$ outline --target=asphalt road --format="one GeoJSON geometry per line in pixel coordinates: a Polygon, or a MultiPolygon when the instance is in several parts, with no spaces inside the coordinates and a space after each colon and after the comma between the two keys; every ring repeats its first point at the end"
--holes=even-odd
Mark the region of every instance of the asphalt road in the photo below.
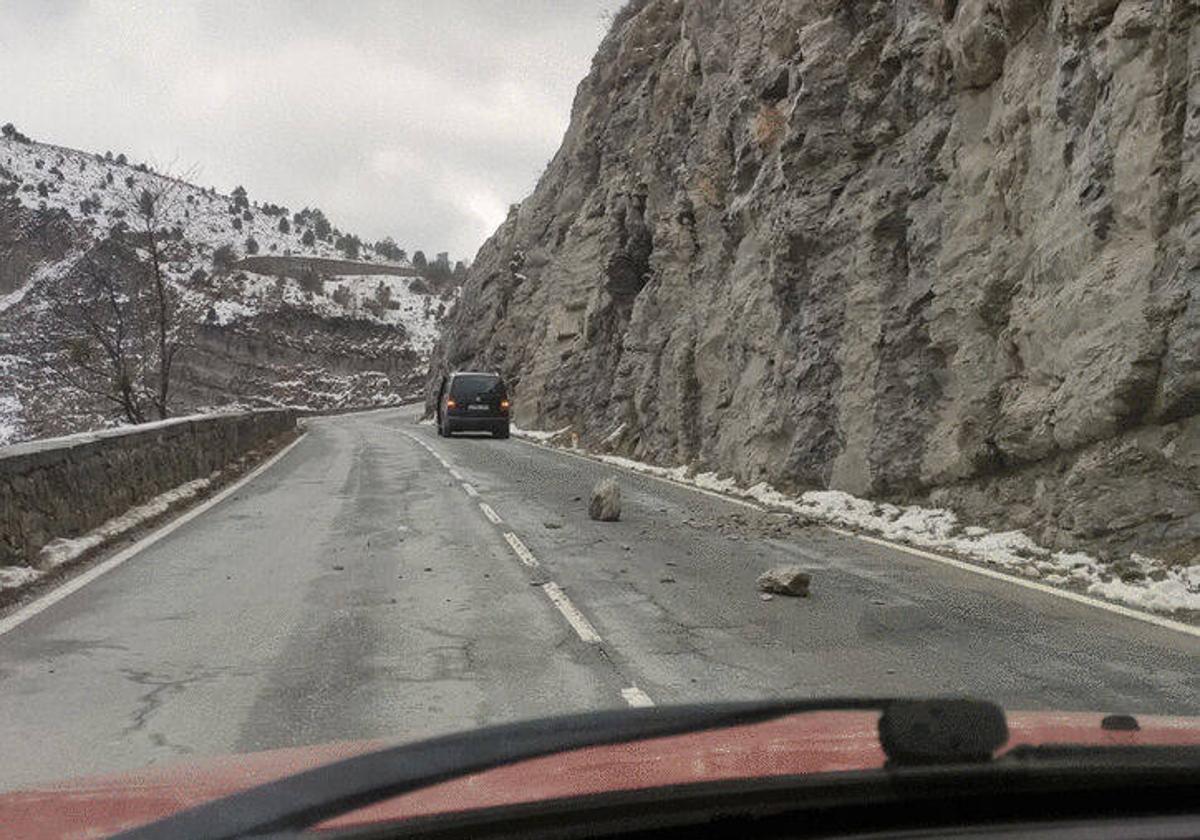
{"type": "Polygon", "coordinates": [[[352,739],[405,740],[502,721],[651,701],[657,704],[770,696],[973,694],[1016,707],[1200,714],[1200,640],[1187,635],[815,528],[797,529],[735,503],[514,440],[440,438],[409,409],[310,420],[308,434],[282,459],[233,495],[120,566],[0,637],[0,789],[201,756],[352,739]],[[813,571],[812,598],[760,600],[754,577],[778,562],[800,562],[813,571]],[[612,473],[623,485],[624,515],[619,523],[595,523],[586,517],[587,492],[598,478],[612,473]]]}

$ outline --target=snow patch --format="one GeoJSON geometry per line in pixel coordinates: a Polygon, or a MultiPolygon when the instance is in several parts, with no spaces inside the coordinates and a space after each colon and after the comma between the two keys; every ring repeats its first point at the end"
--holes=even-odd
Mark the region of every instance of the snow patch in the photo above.
{"type": "MultiPolygon", "coordinates": [[[[18,395],[11,394],[0,394],[0,446],[6,446],[22,438],[22,427],[20,419],[22,415],[22,405],[18,395]]],[[[0,364],[0,371],[4,365],[0,364]]],[[[0,363],[4,360],[0,359],[0,363]]]]}
{"type": "Polygon", "coordinates": [[[28,585],[39,579],[43,573],[33,568],[22,566],[0,566],[0,591],[7,589],[17,589],[28,585]]]}
{"type": "Polygon", "coordinates": [[[546,441],[551,439],[568,431],[571,427],[567,426],[557,431],[547,431],[529,430],[521,429],[513,425],[510,429],[510,433],[515,436],[535,441],[546,441]]]}
{"type": "Polygon", "coordinates": [[[0,314],[22,302],[27,294],[48,278],[58,277],[77,261],[82,254],[78,251],[71,251],[61,260],[41,264],[34,269],[28,281],[23,285],[6,295],[0,296],[0,314]]]}
{"type": "Polygon", "coordinates": [[[157,496],[148,502],[134,507],[78,538],[58,538],[48,543],[40,550],[37,560],[37,569],[47,571],[73,561],[88,552],[166,512],[173,506],[196,496],[210,485],[210,479],[204,478],[189,482],[157,496]]]}
{"type": "Polygon", "coordinates": [[[617,441],[627,428],[627,423],[623,422],[614,430],[602,440],[602,446],[611,446],[617,441]]]}

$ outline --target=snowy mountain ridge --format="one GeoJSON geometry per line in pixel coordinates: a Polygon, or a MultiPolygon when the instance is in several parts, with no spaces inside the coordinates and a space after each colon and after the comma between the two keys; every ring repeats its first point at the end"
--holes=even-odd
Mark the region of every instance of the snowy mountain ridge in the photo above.
{"type": "MultiPolygon", "coordinates": [[[[178,245],[161,268],[195,336],[178,360],[183,376],[176,387],[175,413],[225,405],[290,405],[316,409],[393,403],[413,389],[437,336],[440,320],[458,294],[447,270],[438,279],[415,267],[390,239],[373,244],[336,228],[319,209],[296,210],[253,200],[240,187],[228,196],[127,161],[123,155],[102,155],[26,140],[7,131],[0,141],[0,395],[0,445],[34,437],[88,430],[120,421],[102,401],[83,399],[55,375],[64,358],[51,330],[55,307],[82,260],[112,237],[114,230],[137,219],[139,199],[148,192],[160,198],[163,235],[178,245]]],[[[132,249],[139,260],[146,257],[144,248],[132,249]]]]}

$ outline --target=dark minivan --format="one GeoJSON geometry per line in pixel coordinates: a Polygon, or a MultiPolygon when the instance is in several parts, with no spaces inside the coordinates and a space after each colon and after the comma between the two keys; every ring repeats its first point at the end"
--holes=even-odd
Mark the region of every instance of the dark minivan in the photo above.
{"type": "Polygon", "coordinates": [[[436,420],[439,435],[447,438],[460,431],[487,431],[497,438],[509,438],[509,401],[505,384],[497,373],[461,371],[449,374],[442,379],[439,391],[436,420]]]}

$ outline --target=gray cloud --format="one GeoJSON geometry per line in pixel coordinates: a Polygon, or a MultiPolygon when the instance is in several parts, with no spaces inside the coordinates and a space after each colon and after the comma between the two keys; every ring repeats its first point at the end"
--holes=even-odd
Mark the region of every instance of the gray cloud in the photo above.
{"type": "Polygon", "coordinates": [[[390,234],[404,247],[469,257],[504,216],[507,206],[529,193],[564,132],[574,91],[603,33],[602,13],[621,4],[615,0],[361,0],[167,3],[106,0],[5,0],[0,9],[0,122],[12,121],[36,139],[95,151],[119,151],[224,191],[243,183],[253,198],[291,206],[318,205],[340,226],[373,240],[390,234]]]}

